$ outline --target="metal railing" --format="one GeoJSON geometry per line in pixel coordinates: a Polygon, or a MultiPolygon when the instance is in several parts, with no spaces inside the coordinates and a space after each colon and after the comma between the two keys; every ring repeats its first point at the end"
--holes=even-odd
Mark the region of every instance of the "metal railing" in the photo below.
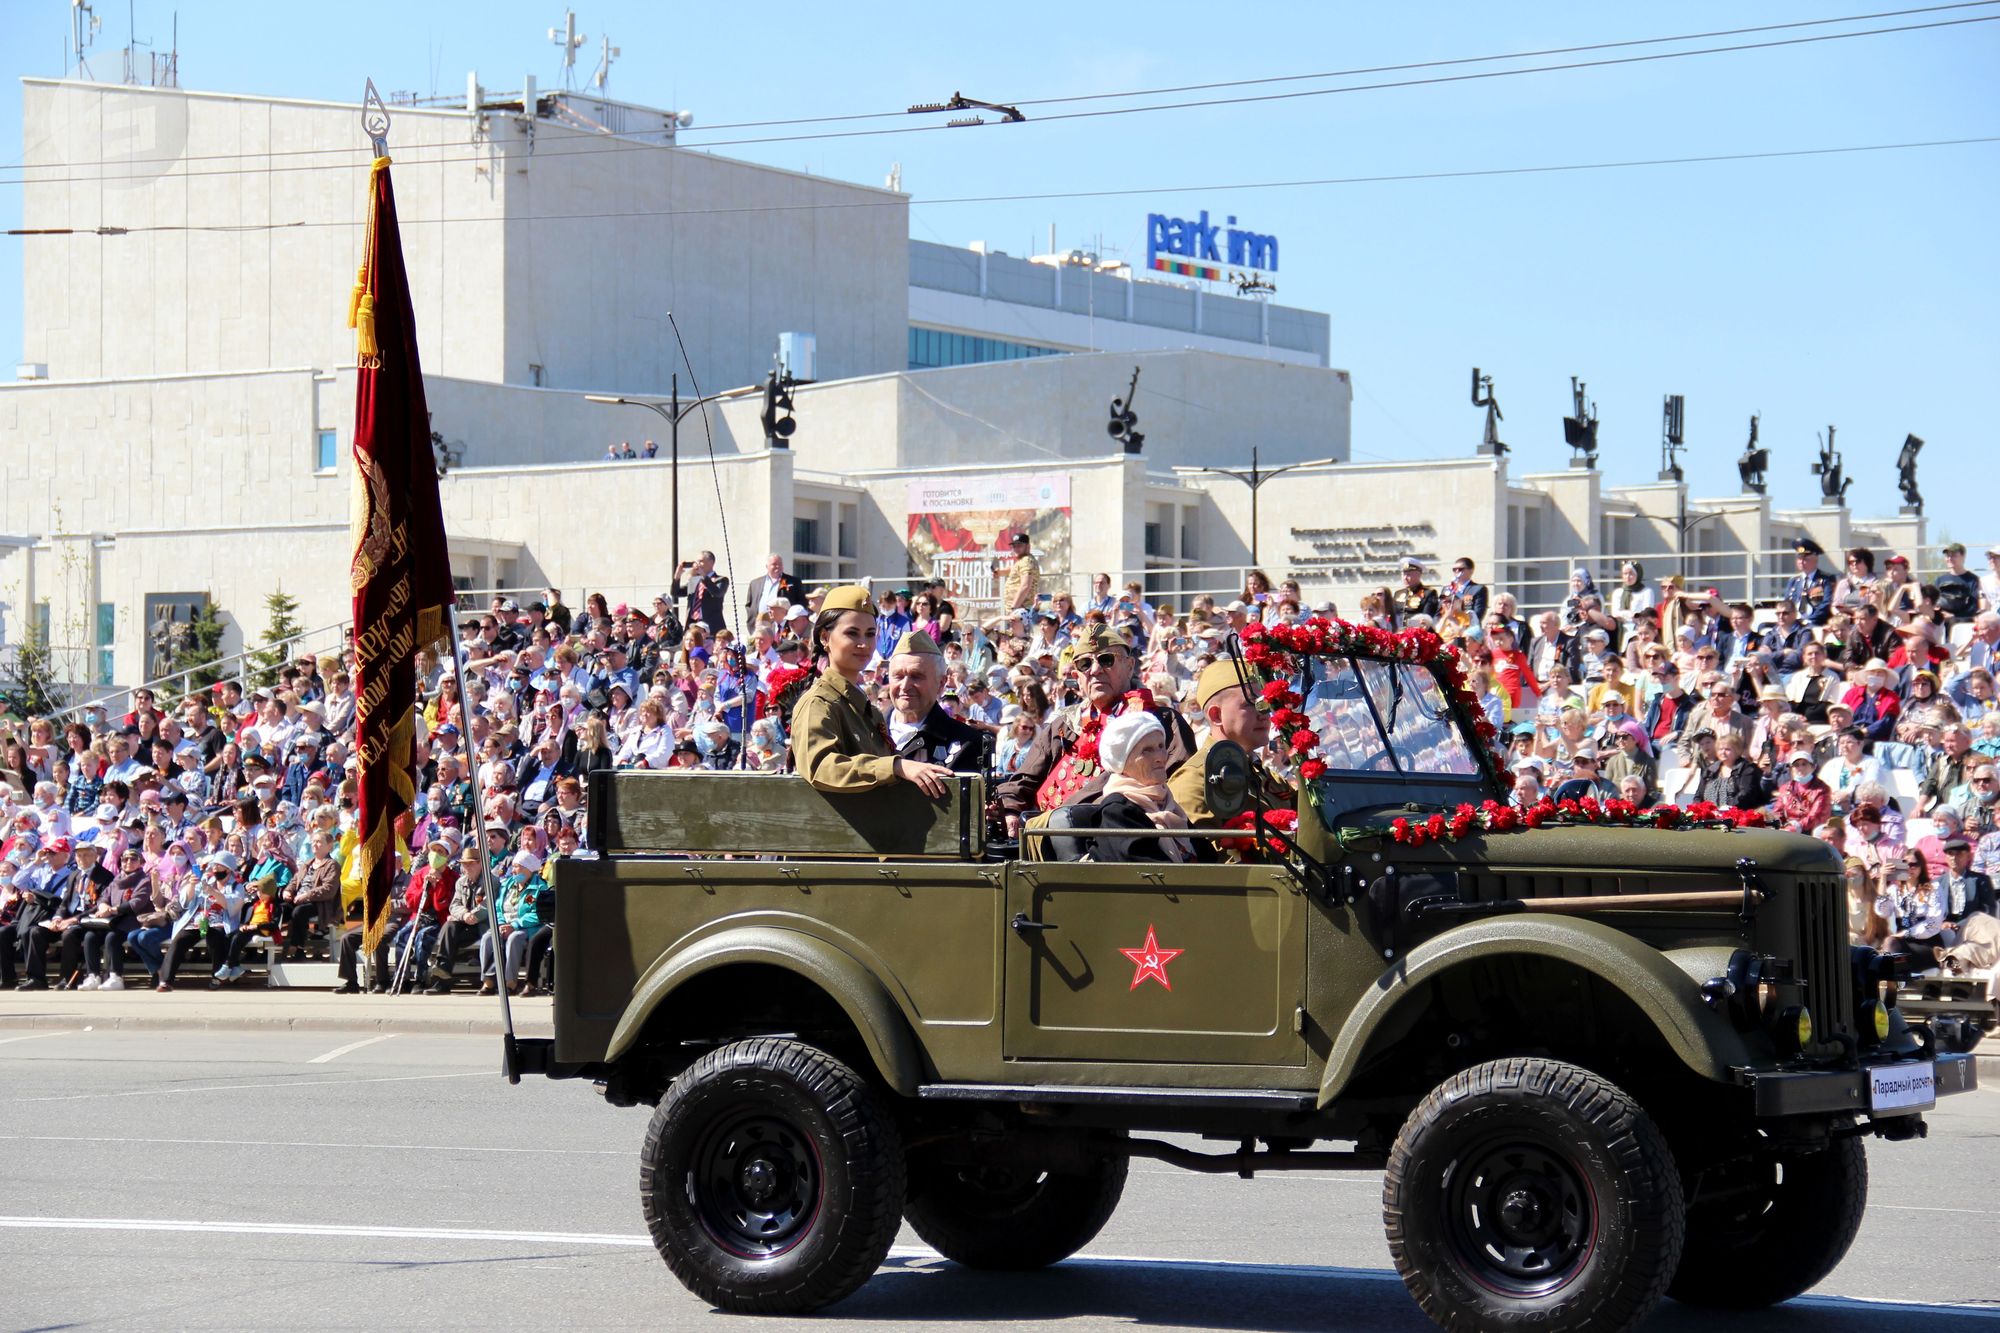
{"type": "MultiPolygon", "coordinates": [[[[1779,601],[1797,569],[1794,551],[1789,546],[1759,551],[1692,551],[1679,559],[1671,552],[1608,553],[1574,557],[1519,557],[1493,561],[1491,588],[1512,593],[1523,616],[1558,609],[1570,595],[1570,581],[1574,568],[1586,568],[1605,597],[1619,585],[1621,565],[1629,560],[1642,566],[1648,586],[1656,588],[1661,577],[1675,572],[1678,562],[1686,589],[1714,589],[1725,602],[1740,601],[1759,606],[1779,601]]],[[[1930,546],[1911,552],[1913,580],[1921,586],[1948,571],[1939,547],[1930,546]]],[[[1844,572],[1844,552],[1830,550],[1821,556],[1820,567],[1838,580],[1844,572]]],[[[1893,550],[1874,550],[1878,578],[1893,550]]],[[[1978,565],[1968,562],[1967,573],[1985,573],[1983,557],[1978,565]]],[[[1967,544],[1970,552],[1984,552],[1987,544],[1967,544]]]]}
{"type": "Polygon", "coordinates": [[[138,690],[150,690],[157,698],[179,698],[193,691],[196,676],[211,677],[218,683],[232,679],[245,686],[253,670],[262,669],[256,660],[282,647],[285,660],[293,660],[303,651],[319,652],[317,645],[343,648],[351,618],[242,650],[237,653],[85,699],[49,714],[50,720],[61,723],[94,707],[103,706],[109,711],[130,711],[130,702],[138,690]]]}

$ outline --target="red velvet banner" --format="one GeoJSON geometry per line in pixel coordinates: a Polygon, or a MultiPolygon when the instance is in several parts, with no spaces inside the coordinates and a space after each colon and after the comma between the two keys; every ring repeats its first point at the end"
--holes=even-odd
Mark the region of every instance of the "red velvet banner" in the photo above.
{"type": "Polygon", "coordinates": [[[352,567],[357,707],[356,743],[360,877],[364,887],[364,947],[373,948],[389,919],[392,881],[398,870],[396,824],[415,802],[412,755],[416,694],[414,651],[445,638],[452,585],[410,296],[400,243],[387,157],[375,160],[370,175],[370,210],[350,323],[357,328],[358,380],[353,447],[352,567]]]}

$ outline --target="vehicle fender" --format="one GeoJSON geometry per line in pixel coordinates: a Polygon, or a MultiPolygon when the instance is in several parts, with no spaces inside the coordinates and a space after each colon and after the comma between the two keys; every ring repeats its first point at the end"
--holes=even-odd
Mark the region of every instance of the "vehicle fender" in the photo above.
{"type": "Polygon", "coordinates": [[[659,959],[639,981],[611,1036],[606,1059],[615,1061],[632,1050],[653,1014],[685,982],[717,967],[754,962],[779,967],[813,982],[835,1001],[853,1023],[884,1081],[898,1094],[913,1096],[925,1077],[917,1043],[905,1017],[879,979],[849,953],[823,938],[777,927],[750,924],[710,935],[659,959]]]}
{"type": "Polygon", "coordinates": [[[1373,1037],[1424,984],[1452,968],[1497,953],[1535,956],[1566,964],[1609,981],[1634,1002],[1685,1066],[1701,1077],[1722,1083],[1730,1080],[1730,1066],[1747,1063],[1750,1055],[1741,1033],[1703,1003],[1689,965],[1697,959],[1679,960],[1607,925],[1582,918],[1544,914],[1520,914],[1458,926],[1417,946],[1378,979],[1352,1010],[1335,1037],[1323,1074],[1318,1104],[1324,1106],[1341,1093],[1359,1065],[1373,1037]]]}

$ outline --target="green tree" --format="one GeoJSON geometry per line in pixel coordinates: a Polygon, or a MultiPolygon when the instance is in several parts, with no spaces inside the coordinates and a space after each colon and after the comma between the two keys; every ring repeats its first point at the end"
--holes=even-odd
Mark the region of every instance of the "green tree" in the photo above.
{"type": "Polygon", "coordinates": [[[213,666],[222,659],[221,643],[225,627],[220,611],[211,598],[206,598],[201,609],[189,623],[186,643],[173,657],[172,666],[174,670],[190,673],[180,685],[185,692],[204,690],[220,681],[223,673],[213,666]]]}
{"type": "Polygon", "coordinates": [[[280,670],[292,658],[296,645],[287,641],[294,639],[304,628],[296,618],[299,603],[279,587],[264,599],[270,619],[263,647],[251,655],[247,678],[252,688],[275,686],[280,670]]]}
{"type": "Polygon", "coordinates": [[[5,690],[0,692],[0,713],[22,716],[50,714],[60,707],[53,653],[42,639],[38,628],[30,618],[7,671],[5,690]]]}

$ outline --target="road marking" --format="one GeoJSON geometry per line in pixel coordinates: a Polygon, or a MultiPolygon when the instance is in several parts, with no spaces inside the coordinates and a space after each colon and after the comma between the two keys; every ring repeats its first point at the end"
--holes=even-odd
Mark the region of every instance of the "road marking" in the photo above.
{"type": "Polygon", "coordinates": [[[320,1065],[330,1063],[341,1056],[366,1047],[393,1039],[400,1034],[389,1033],[355,1041],[314,1057],[305,1062],[309,1065],[320,1065]]]}
{"type": "Polygon", "coordinates": [[[537,1232],[455,1228],[423,1228],[242,1222],[236,1221],[211,1222],[173,1219],[101,1219],[97,1218],[0,1216],[0,1229],[203,1233],[334,1238],[373,1238],[630,1247],[651,1247],[650,1236],[594,1233],[537,1232]]]}
{"type": "Polygon", "coordinates": [[[274,1088],[345,1086],[476,1077],[497,1078],[501,1076],[495,1071],[482,1070],[440,1074],[352,1079],[332,1077],[324,1079],[218,1085],[204,1085],[182,1088],[138,1089],[107,1093],[93,1093],[31,1098],[17,1098],[8,1103],[13,1105],[216,1091],[255,1091],[274,1088]]]}
{"type": "Polygon", "coordinates": [[[109,1142],[171,1146],[200,1146],[326,1149],[349,1151],[371,1151],[388,1150],[430,1153],[463,1152],[498,1154],[629,1156],[630,1150],[484,1146],[300,1141],[249,1141],[238,1139],[172,1138],[138,1138],[126,1136],[68,1136],[0,1134],[0,1141],[98,1143],[109,1142]]]}
{"type": "Polygon", "coordinates": [[[82,1030],[57,1030],[4,1038],[0,1038],[0,1046],[21,1042],[56,1036],[76,1035],[82,1030]]]}
{"type": "Polygon", "coordinates": [[[1928,1212],[1950,1214],[1988,1216],[1994,1215],[1996,1210],[1926,1206],[1871,1204],[1865,1206],[1870,1210],[1928,1212]]]}

